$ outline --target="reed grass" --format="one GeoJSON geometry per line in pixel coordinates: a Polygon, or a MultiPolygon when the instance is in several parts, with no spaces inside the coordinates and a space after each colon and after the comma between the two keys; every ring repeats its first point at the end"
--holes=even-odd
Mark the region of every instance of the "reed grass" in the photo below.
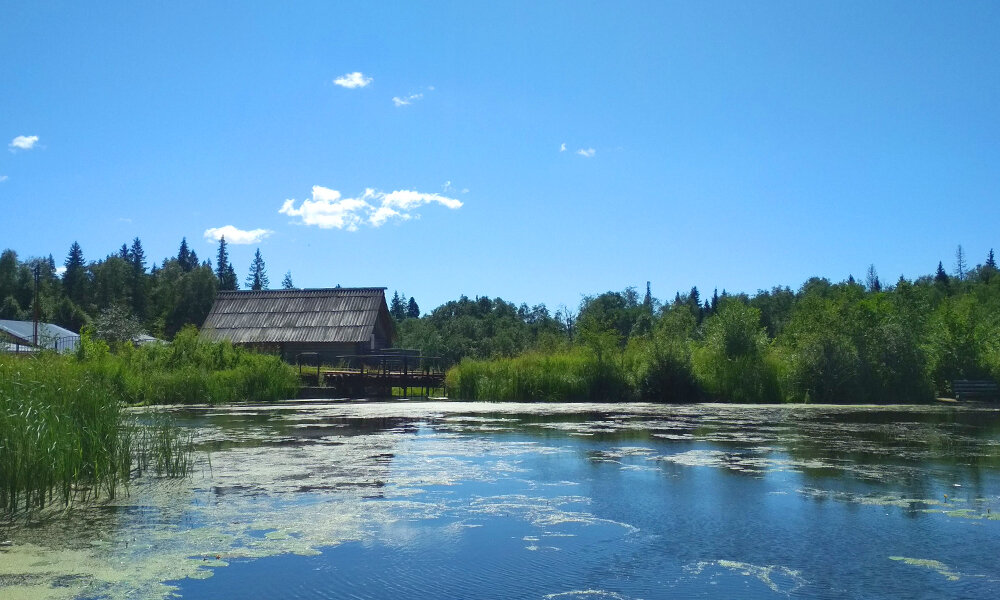
{"type": "Polygon", "coordinates": [[[598,401],[605,400],[620,401],[632,399],[634,394],[627,380],[622,362],[617,360],[601,360],[586,348],[577,348],[567,351],[554,353],[530,352],[517,357],[488,360],[464,360],[448,372],[446,379],[449,393],[459,399],[498,401],[598,401]]]}
{"type": "Polygon", "coordinates": [[[276,357],[244,351],[228,344],[199,341],[195,329],[181,332],[170,345],[135,347],[125,345],[113,354],[105,343],[83,336],[77,354],[69,356],[45,353],[35,356],[0,355],[0,512],[12,513],[40,508],[55,503],[115,497],[137,476],[150,473],[162,476],[184,476],[190,467],[191,440],[167,418],[135,415],[126,409],[129,404],[254,401],[278,400],[295,396],[298,381],[294,369],[276,357]]]}
{"type": "Polygon", "coordinates": [[[76,358],[105,379],[123,401],[130,404],[227,403],[242,401],[273,401],[294,397],[298,390],[298,376],[294,368],[275,356],[260,354],[236,347],[227,342],[210,342],[198,338],[197,330],[192,327],[181,331],[170,345],[148,345],[137,348],[125,344],[114,353],[102,342],[84,336],[76,358]]]}
{"type": "Polygon", "coordinates": [[[36,357],[0,356],[0,512],[12,513],[44,507],[48,505],[103,497],[114,498],[135,475],[151,470],[161,475],[178,476],[187,473],[190,446],[168,422],[162,422],[153,427],[143,424],[127,412],[124,404],[104,377],[73,359],[52,354],[44,354],[36,357]]]}

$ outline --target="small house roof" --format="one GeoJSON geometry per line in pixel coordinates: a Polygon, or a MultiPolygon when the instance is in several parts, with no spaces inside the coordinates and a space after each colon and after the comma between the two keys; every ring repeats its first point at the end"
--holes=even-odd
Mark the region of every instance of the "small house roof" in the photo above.
{"type": "Polygon", "coordinates": [[[385,288],[337,288],[292,290],[220,291],[200,333],[208,339],[218,340],[227,339],[235,343],[267,344],[272,343],[350,343],[369,342],[378,323],[391,338],[393,329],[385,299],[385,288]]]}
{"type": "MultiPolygon", "coordinates": [[[[45,348],[62,350],[75,348],[79,340],[79,334],[54,324],[38,322],[38,345],[45,348]]],[[[0,334],[16,342],[24,344],[32,344],[34,336],[34,325],[33,321],[0,320],[0,334]]]]}

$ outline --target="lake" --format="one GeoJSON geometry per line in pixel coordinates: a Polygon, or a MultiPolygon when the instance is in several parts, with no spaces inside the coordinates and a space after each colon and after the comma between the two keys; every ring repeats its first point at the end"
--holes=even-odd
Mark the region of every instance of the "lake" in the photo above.
{"type": "Polygon", "coordinates": [[[190,433],[196,449],[194,473],[184,480],[141,479],[124,496],[97,506],[45,511],[26,522],[0,525],[0,598],[146,599],[397,598],[575,599],[734,598],[983,598],[1000,596],[1000,410],[991,406],[779,406],[413,402],[346,403],[301,401],[277,405],[161,408],[190,433]]]}

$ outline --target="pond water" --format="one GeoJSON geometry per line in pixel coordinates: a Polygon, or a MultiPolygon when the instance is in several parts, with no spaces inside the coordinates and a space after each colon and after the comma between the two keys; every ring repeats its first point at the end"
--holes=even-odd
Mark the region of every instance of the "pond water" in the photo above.
{"type": "Polygon", "coordinates": [[[190,431],[196,447],[194,474],[183,480],[144,479],[133,484],[128,495],[97,506],[47,512],[0,529],[0,598],[153,599],[355,598],[638,599],[687,597],[792,598],[1000,598],[1000,409],[946,405],[914,407],[427,403],[340,403],[305,401],[274,406],[192,407],[165,409],[190,431]]]}

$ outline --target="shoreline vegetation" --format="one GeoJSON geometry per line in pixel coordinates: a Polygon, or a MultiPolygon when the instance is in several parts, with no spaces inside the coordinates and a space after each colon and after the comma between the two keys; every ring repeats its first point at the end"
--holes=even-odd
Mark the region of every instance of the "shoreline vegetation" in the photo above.
{"type": "Polygon", "coordinates": [[[1000,276],[991,250],[986,263],[949,277],[939,263],[936,274],[911,281],[901,277],[895,285],[883,286],[871,266],[865,285],[851,279],[835,284],[823,278],[810,278],[798,291],[778,287],[749,295],[716,294],[703,303],[696,288],[664,305],[648,292],[642,300],[633,288],[584,298],[576,316],[563,310],[550,317],[543,306],[530,309],[487,298],[452,302],[422,319],[401,322],[405,345],[446,353],[457,346],[466,350],[447,374],[447,387],[454,396],[467,400],[706,402],[769,403],[909,404],[933,401],[936,396],[953,397],[953,380],[1000,380],[1000,276]],[[490,331],[486,344],[465,332],[490,331]]]}
{"type": "Polygon", "coordinates": [[[168,477],[185,476],[189,467],[191,443],[167,417],[130,414],[127,408],[133,405],[277,400],[295,396],[299,380],[294,370],[276,357],[252,353],[227,344],[201,341],[194,326],[181,330],[171,344],[152,344],[139,347],[121,343],[112,353],[108,344],[85,333],[76,354],[65,356],[46,351],[36,356],[0,355],[0,514],[43,508],[50,505],[112,498],[128,488],[130,480],[147,473],[168,477]]]}

